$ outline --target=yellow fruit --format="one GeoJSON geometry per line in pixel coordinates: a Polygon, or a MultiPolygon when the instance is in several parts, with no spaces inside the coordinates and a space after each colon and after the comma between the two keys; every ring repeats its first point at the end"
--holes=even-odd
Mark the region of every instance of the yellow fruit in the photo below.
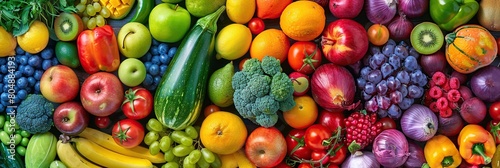
{"type": "Polygon", "coordinates": [[[0,46],[3,46],[1,47],[0,48],[0,57],[11,56],[15,55],[15,49],[17,45],[16,39],[14,38],[12,34],[8,32],[1,26],[0,27],[0,46]]]}
{"type": "Polygon", "coordinates": [[[309,41],[313,40],[318,37],[322,33],[326,23],[326,19],[325,12],[322,6],[317,3],[313,1],[295,1],[287,6],[281,14],[280,21],[280,26],[284,33],[289,37],[297,41],[309,41]]]}
{"type": "Polygon", "coordinates": [[[245,24],[251,20],[251,19],[254,15],[256,7],[256,2],[253,0],[226,0],[226,12],[230,20],[236,23],[245,24]]]}
{"type": "Polygon", "coordinates": [[[204,119],[200,128],[200,138],[203,145],[204,146],[211,151],[217,154],[229,154],[233,153],[237,151],[243,147],[247,136],[247,130],[245,125],[240,117],[230,112],[224,111],[219,111],[213,113],[209,115],[204,119]]]}
{"type": "Polygon", "coordinates": [[[45,49],[49,41],[49,31],[47,27],[43,22],[39,21],[34,21],[26,33],[22,35],[17,37],[17,40],[20,47],[25,51],[29,53],[34,54],[38,53],[45,49]]]}
{"type": "Polygon", "coordinates": [[[286,60],[290,46],[290,41],[286,35],[280,30],[276,29],[266,29],[257,35],[254,39],[251,45],[250,50],[250,54],[251,58],[256,58],[260,60],[265,56],[271,56],[277,58],[282,64],[286,60]]]}
{"type": "Polygon", "coordinates": [[[248,51],[250,47],[252,40],[252,36],[251,32],[249,28],[242,24],[234,23],[222,28],[216,38],[215,48],[217,53],[217,57],[223,58],[229,60],[235,60],[245,55],[248,51]]]}
{"type": "Polygon", "coordinates": [[[136,0],[100,0],[100,4],[103,5],[101,6],[107,8],[110,12],[110,18],[113,19],[122,19],[128,15],[134,5],[135,1],[136,0]]]}
{"type": "Polygon", "coordinates": [[[247,157],[245,153],[243,148],[234,153],[225,155],[219,155],[220,161],[221,159],[222,164],[221,168],[233,168],[237,167],[246,168],[256,168],[256,165],[251,162],[247,157]]]}

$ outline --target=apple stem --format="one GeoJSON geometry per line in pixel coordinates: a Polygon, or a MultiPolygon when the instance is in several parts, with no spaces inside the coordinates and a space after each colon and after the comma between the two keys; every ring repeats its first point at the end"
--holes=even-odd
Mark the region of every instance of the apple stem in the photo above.
{"type": "Polygon", "coordinates": [[[179,4],[176,4],[176,5],[174,9],[176,11],[179,6],[179,4]]]}
{"type": "Polygon", "coordinates": [[[299,84],[300,86],[301,84],[301,82],[296,79],[292,79],[299,84]]]}
{"type": "Polygon", "coordinates": [[[132,33],[133,35],[133,32],[129,31],[125,36],[123,39],[123,41],[122,45],[123,43],[122,48],[125,49],[125,40],[128,35],[132,33]]]}

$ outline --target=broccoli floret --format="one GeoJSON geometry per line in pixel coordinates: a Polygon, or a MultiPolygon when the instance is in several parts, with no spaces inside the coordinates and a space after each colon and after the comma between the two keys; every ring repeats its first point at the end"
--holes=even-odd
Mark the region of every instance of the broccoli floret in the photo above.
{"type": "Polygon", "coordinates": [[[278,73],[282,72],[282,67],[279,65],[281,64],[280,60],[276,59],[273,57],[269,56],[265,56],[262,60],[261,66],[264,73],[265,73],[268,75],[273,76],[278,73]]]}
{"type": "Polygon", "coordinates": [[[255,107],[258,111],[263,113],[266,114],[275,114],[278,109],[279,109],[279,105],[274,98],[273,98],[269,95],[265,95],[267,96],[257,98],[255,102],[255,107]]]}
{"type": "Polygon", "coordinates": [[[45,98],[40,94],[31,94],[23,101],[21,103],[17,108],[16,121],[21,129],[26,131],[32,134],[43,133],[48,132],[51,128],[53,124],[52,115],[55,108],[55,104],[54,104],[45,98]]]}
{"type": "Polygon", "coordinates": [[[242,71],[251,73],[252,74],[263,74],[263,71],[261,67],[261,62],[257,59],[248,59],[243,65],[243,67],[242,71]]]}
{"type": "Polygon", "coordinates": [[[253,93],[251,93],[257,97],[262,97],[269,94],[270,87],[271,81],[271,77],[270,77],[266,75],[258,74],[254,74],[251,78],[247,85],[247,89],[253,91],[253,93]]]}
{"type": "Polygon", "coordinates": [[[236,73],[235,73],[232,78],[232,88],[235,90],[241,89],[245,88],[247,84],[249,81],[249,79],[251,76],[252,75],[247,72],[240,71],[236,73]]]}
{"type": "Polygon", "coordinates": [[[295,108],[296,103],[297,102],[295,102],[293,97],[289,97],[284,100],[277,103],[279,103],[279,110],[285,112],[291,110],[294,106],[295,108]]]}
{"type": "Polygon", "coordinates": [[[282,101],[291,96],[293,96],[294,89],[293,86],[292,82],[288,76],[284,73],[280,73],[276,74],[272,77],[270,95],[272,96],[278,101],[282,101]]]}
{"type": "Polygon", "coordinates": [[[263,113],[259,115],[256,118],[255,122],[260,125],[264,127],[270,127],[274,126],[277,122],[278,121],[278,117],[277,113],[271,114],[265,114],[263,113]]]}

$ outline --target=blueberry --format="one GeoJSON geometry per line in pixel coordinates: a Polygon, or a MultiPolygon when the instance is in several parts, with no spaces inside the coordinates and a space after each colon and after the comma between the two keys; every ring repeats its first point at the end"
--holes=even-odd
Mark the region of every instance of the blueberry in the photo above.
{"type": "Polygon", "coordinates": [[[5,58],[0,58],[0,65],[8,64],[7,63],[7,59],[5,58]]]}
{"type": "Polygon", "coordinates": [[[52,58],[54,53],[53,49],[49,48],[46,49],[41,52],[41,54],[40,54],[43,59],[50,59],[52,58]]]}
{"type": "Polygon", "coordinates": [[[150,86],[153,82],[153,77],[149,74],[147,74],[143,82],[143,85],[147,87],[148,86],[150,86]]]}
{"type": "Polygon", "coordinates": [[[151,62],[154,64],[159,65],[161,63],[160,60],[160,56],[158,55],[156,55],[152,57],[151,62]]]}
{"type": "Polygon", "coordinates": [[[17,55],[21,55],[25,54],[25,51],[19,46],[17,46],[15,50],[17,55]]]}
{"type": "Polygon", "coordinates": [[[169,58],[167,54],[161,54],[160,56],[160,60],[161,64],[167,64],[169,60],[169,58]]]}
{"type": "Polygon", "coordinates": [[[160,82],[162,77],[160,76],[155,76],[154,78],[154,82],[157,86],[160,82]]]}
{"type": "Polygon", "coordinates": [[[141,57],[141,61],[144,62],[146,62],[150,60],[152,56],[153,55],[149,52],[148,52],[143,56],[141,57]]]}
{"type": "Polygon", "coordinates": [[[0,104],[0,113],[4,112],[5,108],[6,107],[2,104],[0,104]]]}
{"type": "Polygon", "coordinates": [[[3,88],[5,84],[4,83],[0,83],[0,89],[4,89],[3,88]]]}
{"type": "Polygon", "coordinates": [[[5,74],[9,73],[8,72],[8,66],[4,64],[0,65],[0,73],[5,74]]]}
{"type": "Polygon", "coordinates": [[[31,93],[32,89],[32,87],[29,87],[25,88],[25,89],[27,93],[31,93]]]}
{"type": "Polygon", "coordinates": [[[151,67],[152,63],[150,62],[145,62],[144,64],[147,71],[149,74],[149,68],[151,67]]]}
{"type": "Polygon", "coordinates": [[[35,72],[33,76],[38,82],[40,80],[42,75],[43,75],[44,71],[40,70],[35,70],[35,72]]]}
{"type": "Polygon", "coordinates": [[[51,59],[52,65],[53,66],[60,64],[59,63],[58,59],[56,58],[58,57],[54,57],[51,59]]]}
{"type": "Polygon", "coordinates": [[[9,75],[5,75],[3,78],[3,82],[4,84],[8,84],[9,79],[10,79],[9,75]]]}
{"type": "Polygon", "coordinates": [[[42,65],[42,69],[45,70],[46,70],[52,66],[52,61],[50,60],[43,60],[42,65]]]}
{"type": "Polygon", "coordinates": [[[23,89],[27,87],[29,83],[28,84],[28,79],[25,77],[21,77],[17,80],[16,81],[16,86],[20,88],[21,89],[23,89]]]}
{"type": "Polygon", "coordinates": [[[18,91],[16,97],[18,97],[22,100],[26,99],[28,94],[28,92],[26,90],[22,89],[18,91]]]}
{"type": "Polygon", "coordinates": [[[42,58],[38,56],[33,56],[29,58],[28,61],[28,65],[35,67],[40,68],[42,64],[42,58]]]}
{"type": "Polygon", "coordinates": [[[159,73],[160,69],[158,65],[157,64],[153,64],[149,67],[148,71],[149,69],[149,74],[151,74],[153,76],[157,76],[159,73]]]}
{"type": "Polygon", "coordinates": [[[40,93],[40,82],[37,81],[34,87],[35,91],[35,95],[36,94],[40,93]]]}
{"type": "Polygon", "coordinates": [[[16,79],[20,79],[18,78],[22,77],[22,72],[20,71],[15,71],[14,74],[16,79]]]}
{"type": "Polygon", "coordinates": [[[28,88],[31,87],[33,87],[37,81],[33,76],[30,76],[27,78],[29,86],[28,88]]]}
{"type": "Polygon", "coordinates": [[[171,47],[168,52],[168,54],[171,58],[172,57],[175,55],[177,48],[175,47],[171,47]]]}
{"type": "Polygon", "coordinates": [[[160,68],[160,74],[163,75],[166,71],[168,66],[166,65],[161,65],[160,68]]]}
{"type": "Polygon", "coordinates": [[[15,96],[14,99],[14,103],[17,104],[21,102],[21,99],[19,97],[15,96]]]}
{"type": "Polygon", "coordinates": [[[28,57],[28,58],[32,56],[35,56],[29,53],[27,51],[24,55],[28,57]]]}
{"type": "Polygon", "coordinates": [[[167,54],[169,47],[168,49],[168,44],[164,43],[160,43],[158,46],[158,51],[160,55],[163,54],[167,54]]]}
{"type": "Polygon", "coordinates": [[[6,82],[5,85],[3,87],[3,92],[7,93],[10,88],[8,84],[6,82]]]}
{"type": "Polygon", "coordinates": [[[29,57],[25,55],[20,55],[22,56],[17,56],[19,57],[15,59],[18,60],[19,64],[23,65],[27,65],[28,63],[28,61],[30,57],[29,57]]]}
{"type": "Polygon", "coordinates": [[[23,66],[25,67],[21,69],[21,70],[25,76],[32,76],[34,74],[35,70],[32,66],[26,65],[27,66],[23,66]]]}
{"type": "Polygon", "coordinates": [[[8,102],[9,100],[8,94],[9,95],[7,92],[3,92],[0,96],[1,101],[4,102],[2,101],[8,102]]]}
{"type": "Polygon", "coordinates": [[[158,55],[159,53],[158,47],[154,46],[151,46],[150,51],[152,55],[158,55]]]}
{"type": "Polygon", "coordinates": [[[155,46],[159,45],[159,42],[155,39],[153,37],[152,41],[152,45],[155,46]]]}

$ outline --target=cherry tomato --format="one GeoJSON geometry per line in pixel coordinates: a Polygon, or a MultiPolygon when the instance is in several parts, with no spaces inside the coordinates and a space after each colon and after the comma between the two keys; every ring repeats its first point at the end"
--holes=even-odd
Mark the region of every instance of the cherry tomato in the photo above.
{"type": "Polygon", "coordinates": [[[305,146],[304,137],[305,133],[305,129],[292,129],[289,133],[285,138],[287,146],[287,150],[288,156],[289,156],[293,159],[303,159],[307,160],[310,159],[311,154],[312,150],[305,146]]]}
{"type": "Polygon", "coordinates": [[[500,101],[498,101],[493,103],[492,103],[489,108],[489,114],[493,120],[500,120],[500,101]]]}
{"type": "Polygon", "coordinates": [[[142,87],[135,87],[129,89],[125,91],[125,97],[121,107],[123,112],[127,118],[138,120],[146,117],[152,112],[153,108],[153,97],[151,93],[146,89],[142,87]]]}
{"type": "Polygon", "coordinates": [[[496,144],[500,144],[500,120],[492,120],[486,124],[486,128],[485,129],[489,131],[493,136],[494,141],[495,139],[496,144]]]}
{"type": "Polygon", "coordinates": [[[320,166],[320,164],[323,165],[327,165],[329,161],[329,157],[324,155],[327,155],[327,152],[324,150],[316,150],[311,153],[311,159],[315,164],[313,165],[318,166],[320,166]]]}
{"type": "Polygon", "coordinates": [[[318,114],[318,108],[316,104],[316,103],[312,97],[308,95],[304,95],[304,96],[295,97],[294,99],[296,104],[291,110],[284,112],[283,111],[283,115],[285,122],[293,128],[300,129],[304,129],[310,126],[316,121],[318,114]]]}
{"type": "Polygon", "coordinates": [[[307,41],[298,41],[300,42],[296,42],[291,45],[288,54],[288,62],[291,68],[295,71],[297,71],[308,75],[315,71],[314,70],[320,66],[322,59],[322,52],[320,48],[313,42],[307,41]]]}
{"type": "Polygon", "coordinates": [[[389,33],[390,34],[388,29],[385,25],[379,24],[373,24],[373,25],[369,27],[367,31],[368,37],[369,42],[373,44],[373,45],[380,46],[384,44],[388,41],[389,37],[389,33]]]}
{"type": "Polygon", "coordinates": [[[313,167],[310,163],[304,162],[300,164],[299,163],[298,168],[313,168],[313,167]]]}
{"type": "Polygon", "coordinates": [[[339,166],[335,164],[329,164],[327,168],[339,168],[339,166]]]}
{"type": "Polygon", "coordinates": [[[248,26],[252,34],[256,35],[263,31],[265,28],[265,24],[263,20],[259,18],[255,17],[257,18],[253,18],[248,22],[248,26]]]}
{"type": "Polygon", "coordinates": [[[292,168],[292,167],[288,165],[283,161],[281,162],[279,162],[281,163],[274,167],[277,168],[292,168]]]}
{"type": "Polygon", "coordinates": [[[314,151],[317,150],[324,150],[328,149],[329,145],[330,144],[323,144],[324,141],[329,139],[332,135],[332,133],[327,127],[320,124],[314,124],[309,127],[306,130],[304,138],[306,146],[307,147],[314,151]]]}
{"type": "Polygon", "coordinates": [[[145,135],[144,128],[138,121],[131,119],[127,118],[119,121],[115,124],[112,130],[112,135],[115,142],[120,145],[126,148],[130,148],[138,146],[143,140],[145,135]]]}
{"type": "Polygon", "coordinates": [[[382,130],[392,129],[396,129],[397,125],[396,123],[392,118],[388,117],[384,117],[385,118],[382,118],[379,120],[382,124],[382,130]]]}
{"type": "Polygon", "coordinates": [[[110,124],[111,122],[109,116],[101,117],[96,116],[94,120],[96,121],[94,121],[97,127],[102,129],[107,128],[110,124]]]}
{"type": "Polygon", "coordinates": [[[242,70],[243,68],[243,66],[245,62],[246,61],[250,58],[245,58],[241,59],[241,61],[239,63],[239,70],[242,70]]]}
{"type": "Polygon", "coordinates": [[[204,108],[204,116],[206,117],[210,114],[214,112],[220,111],[220,107],[218,107],[218,106],[214,104],[211,104],[207,106],[204,108]]]}
{"type": "Polygon", "coordinates": [[[330,155],[329,159],[330,165],[338,165],[342,164],[345,159],[347,156],[348,150],[347,145],[343,145],[342,143],[339,143],[335,145],[335,150],[339,147],[340,147],[335,153],[335,154],[330,155]],[[339,146],[342,145],[341,147],[339,146]]]}
{"type": "MultiPolygon", "coordinates": [[[[335,133],[339,128],[345,128],[344,116],[343,111],[336,111],[332,112],[324,110],[322,110],[318,118],[318,123],[319,123],[325,126],[335,133]]],[[[343,133],[345,132],[344,130],[343,133]]]]}

